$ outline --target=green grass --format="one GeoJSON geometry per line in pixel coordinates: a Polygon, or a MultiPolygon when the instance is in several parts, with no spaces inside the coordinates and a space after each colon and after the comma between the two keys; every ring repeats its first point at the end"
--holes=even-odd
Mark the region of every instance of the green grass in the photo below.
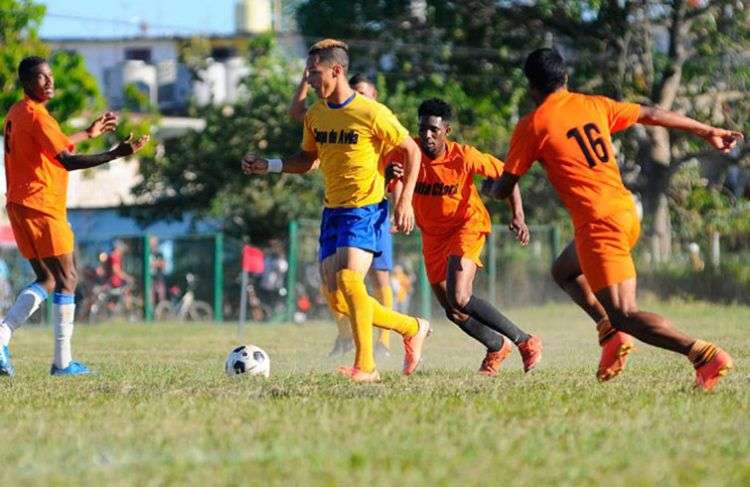
{"type": "Polygon", "coordinates": [[[734,355],[736,368],[713,394],[691,392],[692,369],[684,358],[641,345],[625,373],[611,383],[599,385],[593,377],[598,355],[593,328],[573,306],[561,305],[514,310],[509,313],[522,326],[543,336],[546,355],[537,370],[524,376],[515,352],[498,378],[488,379],[474,373],[484,353],[480,347],[449,324],[437,324],[422,371],[409,379],[399,376],[400,353],[380,364],[385,380],[377,385],[352,385],[330,373],[339,362],[326,358],[335,328],[329,324],[261,326],[247,327],[243,341],[264,347],[272,357],[272,376],[267,380],[250,377],[228,378],[223,375],[223,359],[239,340],[234,325],[128,325],[78,326],[75,339],[76,356],[97,370],[96,376],[60,379],[47,376],[53,339],[48,328],[27,328],[17,335],[12,346],[18,375],[12,380],[0,380],[0,485],[256,485],[265,484],[418,485],[750,485],[750,376],[744,366],[750,358],[749,308],[676,303],[652,306],[694,334],[718,342],[734,355]]]}

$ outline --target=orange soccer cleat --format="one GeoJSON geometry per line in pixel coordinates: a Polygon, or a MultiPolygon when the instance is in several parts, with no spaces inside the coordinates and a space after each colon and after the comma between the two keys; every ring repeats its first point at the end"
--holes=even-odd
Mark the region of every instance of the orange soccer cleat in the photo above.
{"type": "Polygon", "coordinates": [[[602,349],[601,357],[597,373],[597,379],[600,381],[607,381],[612,379],[618,375],[624,368],[627,360],[627,356],[635,349],[633,338],[629,335],[619,331],[615,331],[601,343],[602,349]]]}
{"type": "Polygon", "coordinates": [[[528,372],[538,364],[541,359],[543,347],[540,338],[536,336],[531,336],[530,338],[518,345],[519,351],[522,357],[524,368],[524,372],[528,372]]]}
{"type": "Polygon", "coordinates": [[[696,377],[694,387],[705,391],[709,391],[713,389],[721,378],[726,375],[733,366],[733,361],[730,355],[722,349],[715,347],[715,352],[710,354],[702,364],[695,364],[695,373],[696,377]]]}
{"type": "Polygon", "coordinates": [[[421,318],[416,318],[419,324],[419,328],[417,334],[411,337],[404,337],[403,341],[405,352],[403,367],[403,374],[408,376],[412,374],[418,367],[422,357],[422,352],[425,340],[432,332],[429,322],[421,318]]]}
{"type": "Polygon", "coordinates": [[[375,370],[368,372],[363,371],[355,367],[339,366],[337,372],[347,378],[354,382],[369,383],[379,382],[381,379],[379,372],[375,370]]]}
{"type": "Polygon", "coordinates": [[[502,362],[511,354],[512,348],[507,339],[504,340],[500,350],[492,352],[488,350],[484,359],[478,371],[479,374],[487,376],[494,376],[498,374],[502,362]]]}

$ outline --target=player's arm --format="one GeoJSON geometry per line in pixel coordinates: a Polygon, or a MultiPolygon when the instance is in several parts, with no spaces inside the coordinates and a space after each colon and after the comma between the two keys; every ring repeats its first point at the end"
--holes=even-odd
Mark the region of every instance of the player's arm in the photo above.
{"type": "Polygon", "coordinates": [[[520,189],[518,184],[515,184],[508,200],[511,211],[511,220],[509,224],[509,228],[515,235],[522,246],[526,246],[529,242],[530,238],[530,233],[528,227],[525,222],[525,217],[520,189]]]}
{"type": "Polygon", "coordinates": [[[83,155],[73,154],[65,150],[56,155],[56,159],[69,171],[92,168],[119,158],[131,155],[141,149],[150,139],[150,135],[145,135],[134,140],[132,132],[127,140],[122,141],[111,150],[103,153],[88,155],[83,155]]]}
{"type": "Polygon", "coordinates": [[[640,114],[636,122],[647,125],[653,125],[690,132],[704,139],[715,148],[725,153],[730,152],[741,139],[745,138],[741,132],[728,130],[711,126],[672,111],[664,110],[657,107],[641,106],[640,114]]]}
{"type": "Polygon", "coordinates": [[[245,174],[250,175],[272,173],[283,173],[304,174],[315,168],[318,163],[319,165],[317,151],[301,151],[298,153],[285,159],[266,159],[253,154],[247,154],[243,159],[241,163],[242,170],[245,174]]]}
{"type": "Polygon", "coordinates": [[[112,112],[105,112],[93,121],[92,123],[86,130],[78,132],[70,136],[69,138],[72,144],[76,145],[86,140],[95,138],[105,133],[114,131],[117,127],[118,119],[116,114],[112,112]]]}
{"type": "Polygon", "coordinates": [[[419,174],[421,159],[421,152],[418,145],[412,138],[407,136],[401,142],[398,147],[404,151],[406,156],[404,165],[403,188],[400,196],[396,201],[396,206],[394,212],[394,218],[397,229],[402,232],[408,234],[413,230],[415,219],[412,200],[416,184],[419,174]]]}
{"type": "MultiPolygon", "coordinates": [[[[485,193],[491,190],[494,181],[501,177],[503,173],[503,162],[489,154],[483,153],[472,147],[468,146],[465,151],[464,161],[471,174],[477,174],[485,177],[482,187],[482,192],[485,193]]],[[[520,190],[517,184],[512,189],[510,194],[507,199],[511,212],[511,220],[509,224],[509,228],[515,235],[518,241],[524,246],[528,244],[530,237],[528,228],[525,222],[525,217],[520,190]]]]}
{"type": "Polygon", "coordinates": [[[307,70],[305,70],[288,110],[288,114],[294,119],[301,123],[303,122],[307,110],[305,103],[309,88],[309,84],[307,82],[307,70]]]}

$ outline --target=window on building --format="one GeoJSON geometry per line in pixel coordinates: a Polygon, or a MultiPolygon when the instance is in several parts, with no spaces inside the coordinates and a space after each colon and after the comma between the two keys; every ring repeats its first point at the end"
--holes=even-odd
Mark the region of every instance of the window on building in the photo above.
{"type": "Polygon", "coordinates": [[[227,59],[236,55],[236,48],[229,46],[219,46],[212,48],[211,55],[212,58],[217,61],[223,61],[227,59]]]}
{"type": "Polygon", "coordinates": [[[150,64],[151,60],[151,48],[125,48],[125,60],[140,60],[150,64]]]}

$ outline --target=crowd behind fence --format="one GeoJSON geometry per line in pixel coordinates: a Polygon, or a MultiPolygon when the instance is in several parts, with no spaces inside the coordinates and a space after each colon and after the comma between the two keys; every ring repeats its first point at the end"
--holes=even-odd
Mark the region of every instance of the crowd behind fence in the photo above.
{"type": "MultiPolygon", "coordinates": [[[[153,235],[123,236],[100,241],[90,240],[77,243],[76,255],[79,278],[77,293],[77,319],[79,323],[99,323],[109,321],[210,321],[291,322],[302,323],[330,318],[321,285],[317,259],[319,222],[312,220],[290,221],[287,233],[260,246],[253,246],[217,233],[166,238],[153,235]]],[[[479,295],[492,300],[503,308],[544,304],[566,298],[550,277],[550,265],[571,237],[571,229],[552,225],[531,226],[531,244],[521,248],[505,225],[495,225],[487,240],[482,258],[485,267],[477,274],[474,290],[479,295]]],[[[748,302],[750,293],[750,255],[724,252],[718,262],[716,237],[701,243],[689,242],[677,247],[669,263],[656,264],[648,255],[648,244],[640,243],[635,252],[640,272],[639,287],[661,298],[681,296],[729,302],[748,302]]],[[[410,235],[394,234],[394,266],[390,280],[397,310],[428,316],[443,315],[432,294],[423,266],[419,232],[410,235]]],[[[12,304],[16,292],[34,278],[31,268],[15,249],[0,249],[0,306],[4,311],[12,304]]],[[[47,321],[51,306],[34,316],[35,321],[47,321]]]]}

